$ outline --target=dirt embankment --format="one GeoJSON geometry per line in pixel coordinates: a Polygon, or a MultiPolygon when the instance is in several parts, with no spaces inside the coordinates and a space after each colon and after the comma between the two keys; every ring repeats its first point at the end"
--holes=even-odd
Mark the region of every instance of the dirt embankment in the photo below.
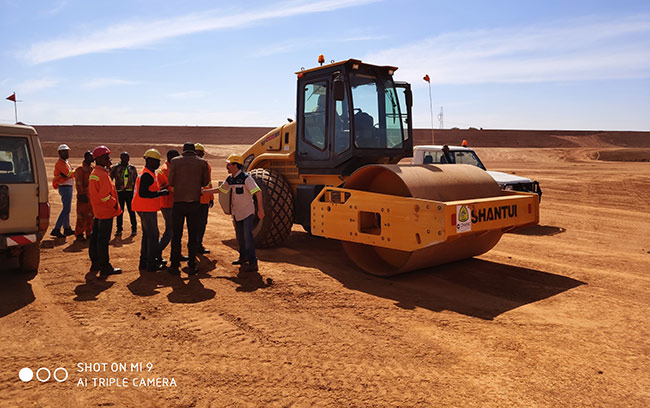
{"type": "MultiPolygon", "coordinates": [[[[55,156],[57,146],[61,143],[67,143],[73,150],[73,157],[82,157],[82,153],[100,144],[106,144],[114,151],[128,151],[134,155],[139,156],[150,147],[152,142],[162,151],[174,148],[179,149],[184,141],[198,142],[208,145],[250,145],[273,128],[262,127],[209,127],[187,126],[63,126],[37,125],[36,128],[40,136],[46,156],[55,156]]],[[[643,148],[650,149],[650,132],[614,131],[529,130],[470,129],[435,129],[434,134],[435,144],[459,145],[464,139],[473,147],[582,148],[643,148]]],[[[431,144],[431,129],[414,129],[414,145],[431,144]]],[[[646,156],[642,153],[641,160],[646,156]]]]}

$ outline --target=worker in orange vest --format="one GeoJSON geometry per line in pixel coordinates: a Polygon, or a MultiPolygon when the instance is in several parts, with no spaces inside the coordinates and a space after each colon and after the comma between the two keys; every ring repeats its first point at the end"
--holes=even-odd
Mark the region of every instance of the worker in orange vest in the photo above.
{"type": "Polygon", "coordinates": [[[77,241],[84,241],[90,238],[94,217],[88,194],[89,177],[93,169],[92,163],[94,159],[90,151],[84,152],[84,159],[81,165],[74,171],[75,184],[77,193],[76,218],[75,236],[77,241]],[[84,232],[86,235],[84,238],[84,232]]]}
{"type": "Polygon", "coordinates": [[[89,178],[89,197],[95,218],[93,222],[93,228],[89,245],[89,254],[91,261],[91,272],[99,271],[101,276],[105,276],[122,273],[121,268],[113,268],[109,259],[109,244],[114,217],[122,213],[115,186],[111,180],[109,173],[111,164],[110,149],[103,145],[99,145],[92,152],[96,165],[89,178]]]}
{"type": "Polygon", "coordinates": [[[70,215],[73,192],[74,180],[73,168],[68,161],[70,149],[65,143],[58,146],[58,152],[59,158],[55,165],[52,185],[54,189],[57,189],[61,197],[63,207],[58,217],[55,226],[49,235],[59,238],[75,234],[70,225],[70,215]],[[65,231],[61,234],[61,228],[65,231]]]}
{"type": "MultiPolygon", "coordinates": [[[[199,225],[198,238],[199,243],[198,254],[209,254],[210,250],[205,248],[203,244],[203,239],[206,229],[208,220],[209,210],[214,204],[214,194],[210,193],[202,193],[200,200],[200,211],[201,221],[199,225]]],[[[204,158],[205,152],[204,146],[200,143],[195,143],[195,149],[197,154],[200,158],[204,158]]],[[[204,188],[208,189],[212,188],[211,180],[204,188]]],[[[211,176],[211,167],[208,162],[208,168],[211,176]]]]}
{"type": "Polygon", "coordinates": [[[151,148],[145,152],[144,156],[145,162],[145,166],[139,174],[136,180],[134,190],[132,203],[131,205],[134,211],[140,216],[142,228],[141,250],[140,255],[139,269],[146,269],[151,273],[166,267],[166,262],[162,263],[161,253],[158,240],[159,234],[157,219],[157,214],[161,207],[160,197],[169,195],[169,191],[165,189],[161,189],[155,172],[160,165],[161,155],[158,150],[151,148]]]}

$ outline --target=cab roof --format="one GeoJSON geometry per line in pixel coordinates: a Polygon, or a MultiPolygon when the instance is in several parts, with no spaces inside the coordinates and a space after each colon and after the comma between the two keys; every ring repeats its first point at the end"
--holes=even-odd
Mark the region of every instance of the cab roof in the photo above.
{"type": "Polygon", "coordinates": [[[376,67],[378,68],[395,71],[399,68],[398,67],[390,66],[380,66],[372,64],[365,63],[360,60],[356,59],[350,59],[342,61],[336,62],[308,69],[302,70],[294,73],[298,75],[317,71],[332,68],[338,66],[342,66],[348,64],[356,64],[376,67]]]}

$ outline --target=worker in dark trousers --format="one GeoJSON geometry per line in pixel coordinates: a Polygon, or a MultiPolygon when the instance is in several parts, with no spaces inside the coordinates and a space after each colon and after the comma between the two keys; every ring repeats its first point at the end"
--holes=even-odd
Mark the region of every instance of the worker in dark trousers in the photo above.
{"type": "Polygon", "coordinates": [[[134,195],[132,203],[133,210],[137,212],[141,219],[142,231],[141,247],[139,269],[146,269],[151,273],[166,267],[162,262],[158,238],[159,238],[159,232],[157,220],[158,212],[161,207],[160,197],[169,194],[168,190],[160,188],[155,171],[157,170],[160,165],[161,156],[158,150],[151,148],[145,152],[144,156],[145,162],[145,166],[139,174],[134,187],[134,195]]]}
{"type": "Polygon", "coordinates": [[[171,265],[168,269],[169,274],[180,275],[181,247],[181,241],[185,220],[187,220],[188,230],[188,275],[196,274],[196,257],[199,249],[198,237],[200,217],[200,200],[202,187],[208,184],[210,180],[210,175],[208,165],[206,161],[197,156],[194,143],[184,143],[182,155],[171,160],[171,164],[169,176],[169,184],[174,190],[174,202],[172,210],[172,232],[171,265]]]}
{"type": "MultiPolygon", "coordinates": [[[[214,204],[214,195],[210,193],[202,193],[200,201],[200,210],[201,220],[199,226],[199,245],[198,254],[209,254],[210,250],[205,248],[203,244],[203,239],[206,229],[208,220],[209,210],[214,204]]],[[[195,147],[197,155],[201,158],[204,158],[205,153],[205,149],[203,145],[196,142],[195,147]]],[[[208,189],[212,188],[212,184],[211,181],[203,188],[208,189]]],[[[211,175],[211,167],[208,162],[208,168],[211,175]]]]}
{"type": "MultiPolygon", "coordinates": [[[[114,180],[119,199],[120,206],[124,209],[128,209],[131,225],[131,234],[134,235],[137,233],[137,222],[135,213],[132,209],[131,204],[133,197],[133,191],[137,174],[137,168],[129,163],[130,157],[127,151],[120,153],[121,162],[112,167],[110,173],[111,178],[114,180]]],[[[123,213],[117,217],[117,226],[116,235],[121,235],[123,230],[123,213]]]]}
{"type": "MultiPolygon", "coordinates": [[[[161,205],[161,211],[164,221],[164,231],[160,239],[159,243],[161,254],[171,241],[173,232],[172,227],[173,192],[169,185],[169,173],[170,163],[172,159],[179,156],[180,154],[177,150],[172,149],[167,152],[167,159],[163,166],[160,167],[156,173],[161,189],[168,189],[169,193],[168,195],[160,197],[161,205]]],[[[190,259],[187,256],[181,255],[181,261],[187,261],[190,259]]]]}
{"type": "Polygon", "coordinates": [[[230,194],[230,213],[232,214],[235,228],[236,237],[239,247],[239,258],[233,261],[232,265],[241,265],[242,271],[247,272],[258,272],[258,265],[253,234],[253,224],[255,217],[255,207],[253,197],[257,200],[257,216],[260,220],[265,216],[261,190],[251,176],[243,171],[243,158],[236,154],[232,154],[228,157],[226,167],[230,175],[223,184],[216,188],[203,190],[206,192],[218,192],[222,194],[230,194]]]}
{"type": "Polygon", "coordinates": [[[109,243],[114,217],[122,213],[115,187],[109,176],[109,170],[111,165],[110,150],[105,145],[95,147],[92,154],[96,164],[89,178],[88,194],[95,218],[89,244],[89,256],[91,260],[91,272],[100,272],[100,276],[105,276],[122,273],[121,269],[112,267],[109,258],[109,243]]]}

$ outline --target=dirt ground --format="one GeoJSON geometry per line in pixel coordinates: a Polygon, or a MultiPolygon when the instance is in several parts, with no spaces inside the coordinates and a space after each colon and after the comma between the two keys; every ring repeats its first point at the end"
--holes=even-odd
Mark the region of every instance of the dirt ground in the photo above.
{"type": "MultiPolygon", "coordinates": [[[[512,172],[539,180],[543,190],[540,225],[505,235],[494,249],[480,257],[386,279],[363,274],[346,257],[338,242],[312,237],[295,227],[284,248],[259,250],[260,274],[241,274],[230,263],[237,255],[232,222],[216,207],[211,210],[204,244],[213,252],[201,259],[199,275],[192,277],[137,271],[140,236],[111,240],[111,262],[125,273],[102,280],[88,273],[87,245],[63,239],[43,240],[41,269],[36,276],[5,270],[0,276],[0,406],[124,406],[171,407],[244,406],[418,407],[427,406],[485,407],[519,406],[592,407],[646,407],[650,405],[650,328],[647,317],[650,306],[650,166],[650,155],[627,154],[640,149],[610,145],[596,139],[579,147],[509,148],[482,147],[476,150],[490,169],[512,172]],[[69,374],[67,381],[22,382],[17,375],[22,368],[65,368],[69,374]]],[[[245,146],[207,143],[215,180],[225,177],[222,157],[245,146]]],[[[50,190],[53,224],[62,206],[56,190],[50,190]]],[[[48,172],[56,159],[47,157],[48,172]]]]}

